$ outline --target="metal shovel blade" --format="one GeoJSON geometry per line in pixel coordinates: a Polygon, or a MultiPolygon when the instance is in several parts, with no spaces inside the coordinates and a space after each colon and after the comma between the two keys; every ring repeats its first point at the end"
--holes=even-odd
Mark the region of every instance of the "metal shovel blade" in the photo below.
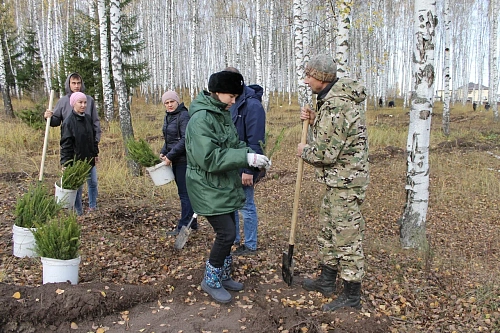
{"type": "Polygon", "coordinates": [[[179,250],[183,248],[187,241],[191,232],[191,225],[193,221],[197,218],[197,214],[195,212],[192,217],[187,226],[182,226],[182,227],[176,239],[174,244],[174,248],[179,250]]]}
{"type": "Polygon", "coordinates": [[[291,286],[293,281],[293,268],[294,270],[293,255],[294,246],[293,244],[289,244],[288,254],[287,252],[283,252],[282,263],[282,277],[285,283],[289,286],[291,286]]]}
{"type": "Polygon", "coordinates": [[[188,239],[191,232],[191,229],[186,227],[187,226],[182,226],[182,227],[175,241],[174,246],[175,249],[182,249],[186,243],[188,239]]]}

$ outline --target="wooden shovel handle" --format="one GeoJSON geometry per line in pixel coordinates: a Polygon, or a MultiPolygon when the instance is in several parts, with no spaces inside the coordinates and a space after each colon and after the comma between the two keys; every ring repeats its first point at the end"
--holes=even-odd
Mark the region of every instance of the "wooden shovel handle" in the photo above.
{"type": "MultiPolygon", "coordinates": [[[[299,201],[301,186],[303,171],[304,160],[301,158],[299,158],[297,175],[296,182],[294,199],[293,206],[292,219],[290,235],[289,242],[290,245],[294,245],[295,237],[295,232],[297,220],[299,201]]],[[[305,144],[306,142],[308,128],[309,122],[305,119],[302,124],[301,143],[305,144]]]]}
{"type": "MultiPolygon", "coordinates": [[[[39,181],[42,181],[43,177],[44,167],[46,154],[48,143],[49,134],[50,126],[50,122],[51,118],[50,117],[46,119],[46,124],[44,140],[40,170],[39,177],[39,181]]],[[[51,90],[48,109],[52,110],[53,99],[54,95],[54,90],[51,90]]]]}

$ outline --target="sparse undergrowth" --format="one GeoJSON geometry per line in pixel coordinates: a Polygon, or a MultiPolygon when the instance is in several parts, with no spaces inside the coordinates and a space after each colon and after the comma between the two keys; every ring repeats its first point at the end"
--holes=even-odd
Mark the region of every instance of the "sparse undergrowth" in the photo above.
{"type": "MultiPolygon", "coordinates": [[[[289,129],[273,156],[273,166],[266,177],[256,188],[256,198],[259,211],[259,252],[257,256],[236,258],[236,278],[246,284],[245,292],[236,295],[231,305],[222,307],[212,303],[198,286],[213,235],[210,226],[204,219],[200,220],[201,229],[191,237],[184,250],[178,252],[173,249],[174,239],[165,237],[165,232],[177,223],[179,205],[174,184],[154,189],[148,177],[132,177],[127,174],[117,124],[111,124],[103,133],[101,145],[99,212],[79,219],[82,226],[82,243],[81,290],[93,290],[94,285],[106,294],[105,286],[157,286],[160,291],[143,299],[157,299],[143,308],[120,314],[125,308],[119,306],[87,315],[88,320],[78,315],[67,319],[80,325],[74,332],[95,332],[99,326],[110,327],[113,332],[128,325],[136,331],[155,332],[201,331],[286,332],[500,332],[500,269],[499,265],[500,229],[498,214],[500,203],[500,155],[497,126],[489,113],[472,114],[455,110],[452,118],[450,139],[442,137],[439,120],[434,122],[431,144],[431,185],[427,229],[429,248],[424,251],[402,250],[399,244],[397,219],[403,211],[406,156],[404,152],[407,110],[393,109],[368,110],[368,122],[371,145],[371,182],[363,209],[367,224],[365,251],[367,258],[367,273],[363,286],[363,306],[361,311],[327,314],[320,312],[321,304],[330,301],[318,294],[306,292],[299,287],[300,280],[317,272],[316,223],[322,189],[315,180],[312,167],[306,165],[302,189],[294,258],[296,279],[292,287],[285,286],[280,275],[281,251],[287,248],[295,179],[296,159],[292,159],[300,134],[300,122],[294,110],[271,109],[268,115],[269,130],[275,138],[285,125],[289,129]]],[[[7,151],[0,163],[0,241],[0,276],[3,293],[2,304],[19,304],[12,296],[22,288],[21,299],[27,304],[33,300],[25,295],[31,291],[24,288],[41,284],[41,264],[35,259],[12,257],[11,234],[15,201],[37,177],[39,159],[28,165],[16,155],[37,156],[36,145],[28,141],[19,145],[6,131],[0,130],[0,147],[17,146],[17,152],[7,151]]],[[[141,106],[134,123],[141,130],[136,137],[152,138],[161,134],[161,115],[155,106],[141,106]]],[[[58,157],[56,149],[48,158],[46,182],[53,185],[58,171],[58,157]]],[[[65,290],[66,300],[77,297],[69,285],[65,290]]],[[[57,146],[57,131],[52,132],[50,146],[57,146]]],[[[59,320],[55,328],[68,331],[64,321],[59,320]]],[[[161,145],[161,139],[151,140],[154,151],[161,145]]],[[[129,308],[136,303],[127,298],[129,308]]]]}

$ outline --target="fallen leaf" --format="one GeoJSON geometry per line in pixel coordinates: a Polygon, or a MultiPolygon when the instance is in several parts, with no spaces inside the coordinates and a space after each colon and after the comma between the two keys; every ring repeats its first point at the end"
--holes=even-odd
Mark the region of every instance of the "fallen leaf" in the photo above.
{"type": "Polygon", "coordinates": [[[56,292],[58,295],[63,294],[65,291],[66,290],[58,289],[57,288],[56,292]]]}
{"type": "Polygon", "coordinates": [[[20,292],[15,292],[12,297],[16,299],[20,299],[21,295],[20,292]]]}
{"type": "Polygon", "coordinates": [[[75,330],[79,328],[77,324],[75,322],[71,322],[71,329],[75,330]]]}

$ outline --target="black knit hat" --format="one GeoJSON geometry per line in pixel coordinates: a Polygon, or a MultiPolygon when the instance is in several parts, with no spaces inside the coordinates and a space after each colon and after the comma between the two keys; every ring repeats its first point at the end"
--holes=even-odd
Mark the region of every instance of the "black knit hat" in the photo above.
{"type": "Polygon", "coordinates": [[[214,92],[234,94],[240,95],[243,91],[243,87],[244,83],[243,76],[239,73],[232,72],[228,71],[223,71],[212,74],[209,79],[208,88],[209,92],[214,92]]]}

